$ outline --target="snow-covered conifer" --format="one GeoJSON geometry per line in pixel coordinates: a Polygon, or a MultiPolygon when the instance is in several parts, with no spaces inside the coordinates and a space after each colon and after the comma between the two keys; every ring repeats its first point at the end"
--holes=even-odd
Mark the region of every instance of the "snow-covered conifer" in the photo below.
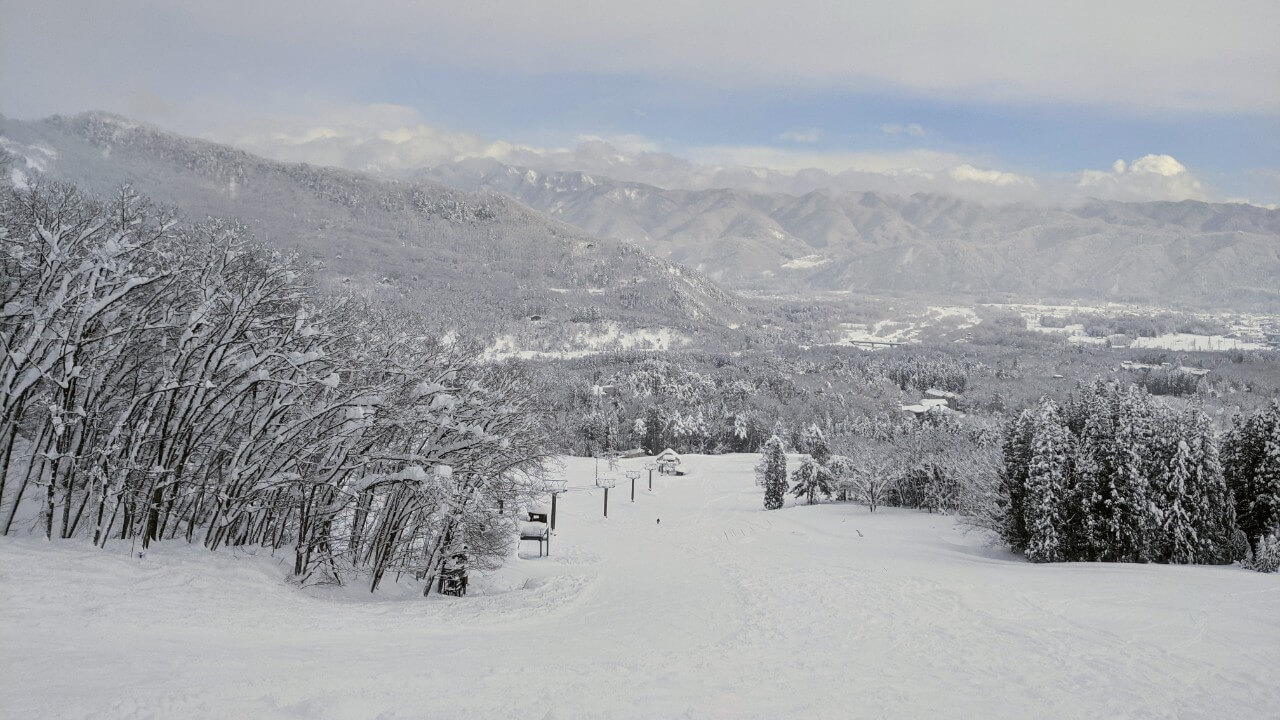
{"type": "Polygon", "coordinates": [[[1236,418],[1232,428],[1223,441],[1222,464],[1226,481],[1233,495],[1238,527],[1253,541],[1280,530],[1280,401],[1274,401],[1267,409],[1249,416],[1236,418]]]}
{"type": "Polygon", "coordinates": [[[756,467],[757,482],[764,487],[765,492],[764,501],[764,507],[768,510],[778,509],[783,506],[787,487],[787,474],[785,453],[781,439],[775,435],[768,440],[762,450],[761,458],[756,467]]]}
{"type": "Polygon", "coordinates": [[[1025,525],[1028,533],[1026,552],[1028,558],[1037,562],[1056,562],[1067,558],[1063,535],[1066,523],[1067,505],[1071,482],[1072,439],[1056,403],[1047,399],[1042,401],[1034,416],[1030,460],[1027,477],[1024,504],[1025,525]]]}
{"type": "Polygon", "coordinates": [[[800,451],[807,453],[819,465],[826,466],[831,455],[830,449],[824,433],[816,424],[810,424],[803,432],[801,438],[800,451]]]}
{"type": "Polygon", "coordinates": [[[1280,540],[1276,535],[1272,534],[1258,538],[1255,551],[1248,564],[1250,568],[1262,573],[1271,573],[1280,571],[1280,540]]]}
{"type": "Polygon", "coordinates": [[[1190,446],[1185,439],[1178,439],[1175,451],[1162,480],[1165,496],[1162,509],[1161,528],[1165,559],[1174,563],[1196,563],[1200,543],[1192,515],[1193,501],[1192,493],[1196,488],[1195,463],[1190,446]]]}
{"type": "Polygon", "coordinates": [[[817,502],[817,494],[820,493],[829,498],[834,491],[834,484],[831,475],[827,469],[821,465],[811,455],[804,455],[799,466],[791,475],[792,486],[791,491],[796,498],[805,497],[809,505],[817,502]]]}
{"type": "Polygon", "coordinates": [[[1001,482],[1006,505],[1001,534],[1008,544],[1017,549],[1025,549],[1028,538],[1024,512],[1027,479],[1030,466],[1034,428],[1034,413],[1029,409],[1023,411],[1009,426],[1003,446],[1003,463],[1001,469],[1001,482]]]}

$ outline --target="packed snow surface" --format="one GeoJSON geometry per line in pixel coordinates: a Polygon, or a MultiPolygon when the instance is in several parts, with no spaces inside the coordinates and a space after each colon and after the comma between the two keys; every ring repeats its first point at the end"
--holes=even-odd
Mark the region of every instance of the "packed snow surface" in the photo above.
{"type": "Polygon", "coordinates": [[[967,532],[948,516],[840,503],[765,512],[751,473],[757,456],[686,456],[683,477],[641,477],[633,505],[627,480],[609,492],[609,518],[602,518],[603,490],[593,487],[593,460],[566,461],[570,491],[560,497],[550,557],[537,559],[536,543],[527,542],[503,569],[473,581],[467,598],[417,597],[408,585],[370,597],[362,588],[297,588],[285,582],[288,558],[206,551],[166,541],[139,560],[126,543],[96,552],[82,543],[10,538],[0,541],[0,708],[14,718],[394,718],[951,717],[955,718],[1102,717],[1262,718],[1280,709],[1280,578],[1230,567],[1076,564],[1034,565],[992,545],[987,533],[967,532]]]}

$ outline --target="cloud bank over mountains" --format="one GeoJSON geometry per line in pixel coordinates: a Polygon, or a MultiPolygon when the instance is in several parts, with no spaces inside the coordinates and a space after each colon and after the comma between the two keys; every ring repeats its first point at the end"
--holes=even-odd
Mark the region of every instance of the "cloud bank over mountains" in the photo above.
{"type": "MultiPolygon", "coordinates": [[[[1158,153],[1117,160],[1110,169],[1084,168],[1069,174],[1030,174],[997,167],[990,159],[921,147],[864,152],[824,151],[810,146],[823,134],[820,128],[789,130],[780,135],[791,142],[790,147],[713,145],[667,147],[660,141],[637,135],[579,136],[574,147],[539,147],[443,129],[427,124],[414,108],[390,104],[331,106],[296,116],[247,116],[239,113],[201,111],[198,134],[275,159],[396,175],[471,158],[485,158],[546,171],[577,171],[668,188],[693,190],[726,187],[758,192],[800,194],[818,189],[884,192],[905,195],[926,191],[993,203],[1028,202],[1050,205],[1071,205],[1089,198],[1124,200],[1225,200],[1173,156],[1158,153]]],[[[913,124],[885,124],[896,134],[919,137],[926,131],[913,124]]]]}
{"type": "Polygon", "coordinates": [[[1079,0],[1069,3],[1028,3],[1023,0],[901,0],[890,3],[833,3],[826,0],[656,0],[632,5],[558,0],[525,3],[383,0],[221,0],[60,0],[56,2],[0,1],[0,69],[0,112],[24,119],[105,109],[180,132],[236,144],[276,158],[393,173],[468,157],[486,157],[551,169],[575,167],[669,187],[737,186],[790,192],[817,187],[950,193],[982,200],[1066,203],[1087,196],[1136,199],[1233,198],[1280,203],[1280,42],[1280,3],[1270,0],[1169,3],[1165,0],[1079,0]]]}

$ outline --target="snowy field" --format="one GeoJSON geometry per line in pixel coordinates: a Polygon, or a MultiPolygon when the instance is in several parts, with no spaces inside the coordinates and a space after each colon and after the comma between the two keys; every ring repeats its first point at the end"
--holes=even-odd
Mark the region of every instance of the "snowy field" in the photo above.
{"type": "MultiPolygon", "coordinates": [[[[487,360],[502,360],[511,358],[530,359],[563,359],[578,358],[609,351],[666,350],[675,349],[689,344],[689,338],[676,330],[664,327],[624,330],[616,322],[586,323],[586,330],[579,332],[556,348],[526,349],[522,343],[530,341],[509,334],[498,337],[493,344],[484,351],[483,358],[487,360]]],[[[533,340],[534,344],[546,344],[533,340]]]]}
{"type": "Polygon", "coordinates": [[[0,708],[12,718],[532,718],[643,717],[1259,718],[1280,716],[1280,578],[1224,567],[1027,564],[945,516],[837,503],[764,512],[751,473],[756,456],[686,457],[687,478],[656,478],[652,494],[641,479],[633,505],[623,484],[610,492],[610,518],[601,518],[602,491],[591,486],[592,460],[571,460],[551,557],[539,559],[531,541],[503,570],[473,582],[468,598],[410,597],[407,587],[371,598],[359,588],[300,590],[285,582],[286,565],[271,557],[215,553],[166,542],[138,560],[125,544],[101,553],[76,544],[9,538],[0,541],[0,708]]]}
{"type": "MultiPolygon", "coordinates": [[[[930,306],[922,310],[900,311],[895,317],[871,323],[840,323],[840,340],[833,344],[871,343],[918,344],[927,329],[942,327],[955,331],[962,331],[982,323],[976,309],[984,308],[1017,313],[1026,321],[1026,330],[1064,336],[1069,342],[1100,345],[1106,343],[1106,338],[1087,336],[1083,324],[1068,324],[1061,328],[1040,325],[1041,317],[1062,319],[1084,314],[1112,317],[1125,315],[1156,316],[1176,311],[1153,306],[1108,303],[1100,305],[984,304],[972,306],[930,306]]],[[[1131,347],[1185,352],[1190,351],[1264,350],[1270,347],[1265,338],[1267,333],[1280,326],[1280,318],[1271,315],[1218,312],[1185,313],[1209,323],[1220,324],[1231,329],[1231,335],[1204,335],[1185,333],[1169,333],[1154,337],[1133,338],[1131,347]]]]}
{"type": "Polygon", "coordinates": [[[873,342],[878,343],[913,344],[920,342],[920,334],[926,328],[946,324],[954,330],[962,330],[979,325],[982,321],[972,308],[949,306],[929,306],[921,315],[912,315],[900,320],[882,320],[873,324],[857,323],[841,323],[842,336],[836,344],[861,343],[873,342]]]}

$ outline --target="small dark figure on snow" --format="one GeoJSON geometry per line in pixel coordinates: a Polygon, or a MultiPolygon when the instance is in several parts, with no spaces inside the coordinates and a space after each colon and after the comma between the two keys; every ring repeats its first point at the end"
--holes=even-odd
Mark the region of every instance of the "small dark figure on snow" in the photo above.
{"type": "Polygon", "coordinates": [[[656,524],[659,525],[660,525],[661,520],[659,519],[661,518],[657,518],[656,520],[656,524]]]}

